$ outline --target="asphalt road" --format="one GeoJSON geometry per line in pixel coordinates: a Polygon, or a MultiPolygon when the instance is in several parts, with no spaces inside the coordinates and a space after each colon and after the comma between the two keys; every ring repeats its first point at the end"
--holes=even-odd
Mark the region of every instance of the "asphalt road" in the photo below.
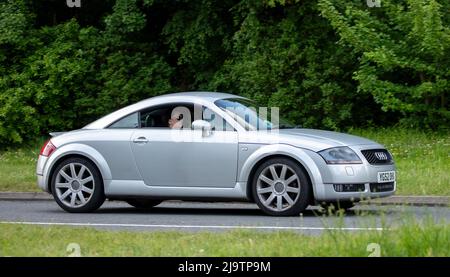
{"type": "Polygon", "coordinates": [[[310,209],[300,216],[294,217],[273,217],[263,214],[255,204],[243,203],[218,203],[167,201],[150,210],[138,210],[123,202],[114,201],[105,203],[97,212],[88,214],[72,214],[65,212],[53,201],[0,201],[0,223],[13,222],[19,224],[48,225],[64,225],[76,227],[83,227],[88,226],[100,229],[150,231],[160,230],[197,231],[223,231],[235,229],[253,229],[263,231],[289,230],[309,234],[319,234],[325,230],[338,228],[353,232],[368,230],[379,230],[396,226],[409,217],[413,217],[421,221],[430,216],[435,220],[450,223],[450,208],[444,207],[381,206],[371,205],[362,205],[356,207],[342,218],[318,214],[316,209],[310,209]],[[382,220],[387,222],[386,226],[381,224],[382,220]]]}

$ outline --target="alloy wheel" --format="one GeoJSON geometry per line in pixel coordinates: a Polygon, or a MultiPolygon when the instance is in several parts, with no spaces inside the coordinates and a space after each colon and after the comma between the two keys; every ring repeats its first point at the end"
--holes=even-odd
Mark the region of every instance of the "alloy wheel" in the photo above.
{"type": "Polygon", "coordinates": [[[264,206],[269,209],[277,212],[284,211],[292,207],[296,202],[301,192],[300,179],[294,170],[289,166],[285,164],[271,164],[262,170],[257,180],[256,192],[259,199],[264,206]]]}
{"type": "Polygon", "coordinates": [[[91,171],[84,165],[80,163],[69,163],[61,168],[57,173],[55,186],[57,198],[65,205],[72,208],[78,208],[83,206],[87,204],[92,196],[94,192],[95,188],[95,183],[93,175],[91,171]]]}

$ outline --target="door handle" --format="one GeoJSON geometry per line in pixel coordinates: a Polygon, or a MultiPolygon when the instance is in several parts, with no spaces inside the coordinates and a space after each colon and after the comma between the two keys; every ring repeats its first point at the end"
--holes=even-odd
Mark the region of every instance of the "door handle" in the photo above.
{"type": "Polygon", "coordinates": [[[149,140],[145,137],[139,137],[137,138],[136,138],[132,141],[135,143],[147,143],[148,141],[149,140]]]}

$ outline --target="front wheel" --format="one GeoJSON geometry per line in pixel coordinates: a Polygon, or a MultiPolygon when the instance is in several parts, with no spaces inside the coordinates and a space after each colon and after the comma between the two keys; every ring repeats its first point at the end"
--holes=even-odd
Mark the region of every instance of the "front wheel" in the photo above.
{"type": "Polygon", "coordinates": [[[265,162],[259,166],[255,173],[252,186],[254,198],[259,208],[269,215],[280,216],[287,216],[298,215],[306,209],[310,203],[311,197],[311,186],[308,177],[302,168],[295,162],[286,158],[274,158],[265,162]]]}
{"type": "Polygon", "coordinates": [[[70,158],[60,163],[55,170],[51,182],[51,189],[55,200],[60,207],[69,212],[90,212],[99,208],[105,200],[103,184],[100,173],[94,164],[89,160],[81,158],[70,158]]]}

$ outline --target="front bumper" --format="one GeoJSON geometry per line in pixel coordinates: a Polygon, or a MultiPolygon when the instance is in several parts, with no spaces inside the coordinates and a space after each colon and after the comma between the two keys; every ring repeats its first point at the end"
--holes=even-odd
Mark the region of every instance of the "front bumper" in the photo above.
{"type": "Polygon", "coordinates": [[[394,188],[392,191],[378,192],[371,192],[369,183],[364,183],[365,188],[363,191],[353,192],[336,192],[332,184],[324,184],[324,193],[322,199],[317,199],[320,200],[327,201],[342,200],[346,200],[357,201],[377,198],[390,196],[395,194],[396,188],[396,182],[394,182],[394,188]]]}
{"type": "Polygon", "coordinates": [[[312,156],[319,169],[321,177],[321,184],[315,184],[315,196],[316,200],[321,201],[350,200],[355,201],[389,196],[395,194],[396,188],[396,181],[393,182],[393,189],[389,191],[377,192],[371,191],[370,184],[378,183],[378,172],[392,171],[396,171],[395,164],[374,165],[367,162],[367,161],[361,153],[362,149],[380,148],[378,146],[368,145],[359,145],[361,146],[351,147],[360,158],[362,162],[361,164],[327,164],[319,154],[312,156]],[[357,191],[353,191],[349,192],[345,191],[341,192],[336,191],[334,184],[361,184],[364,189],[357,191]]]}

